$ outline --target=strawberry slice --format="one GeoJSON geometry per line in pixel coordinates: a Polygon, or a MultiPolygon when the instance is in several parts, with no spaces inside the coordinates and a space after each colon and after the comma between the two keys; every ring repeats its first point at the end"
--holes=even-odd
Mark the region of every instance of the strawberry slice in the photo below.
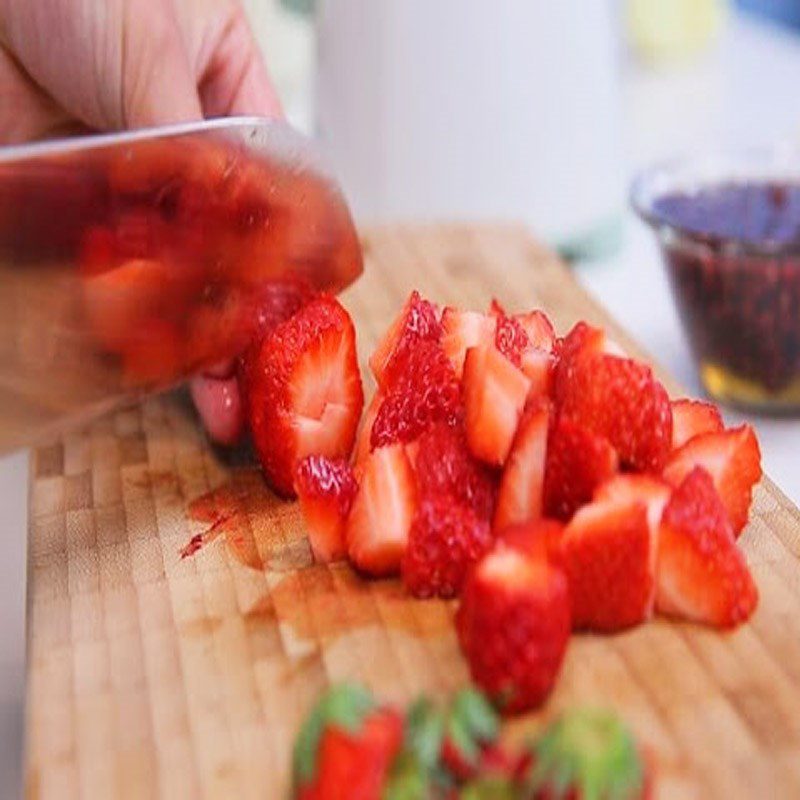
{"type": "Polygon", "coordinates": [[[455,597],[459,593],[468,568],[482,557],[491,547],[493,540],[488,522],[478,517],[472,508],[458,502],[452,495],[442,494],[428,497],[422,500],[410,528],[408,544],[402,559],[402,577],[404,586],[414,597],[425,598],[436,596],[447,598],[455,597]]]}
{"type": "Polygon", "coordinates": [[[651,475],[624,474],[616,476],[598,487],[594,499],[598,501],[608,501],[625,503],[640,502],[644,503],[647,509],[647,518],[651,533],[654,537],[658,536],[661,519],[664,509],[671,496],[671,486],[664,481],[651,475]]]}
{"type": "Polygon", "coordinates": [[[544,489],[544,508],[547,515],[567,522],[578,508],[591,500],[597,486],[615,475],[619,467],[617,454],[607,439],[591,432],[563,416],[558,420],[550,433],[547,450],[544,489]]]}
{"type": "Polygon", "coordinates": [[[382,392],[376,390],[362,418],[356,440],[353,456],[353,463],[358,470],[365,459],[369,454],[371,450],[371,438],[373,425],[379,409],[382,404],[385,397],[382,392]]]}
{"type": "Polygon", "coordinates": [[[439,310],[433,303],[422,298],[418,292],[414,290],[406,301],[400,313],[376,348],[368,362],[379,387],[391,381],[391,372],[402,362],[409,351],[413,350],[416,344],[422,341],[442,342],[442,331],[439,310]]]}
{"type": "Polygon", "coordinates": [[[495,317],[477,312],[465,311],[450,307],[445,307],[441,322],[443,331],[442,340],[442,346],[453,366],[456,376],[460,380],[463,374],[464,364],[467,352],[470,348],[489,343],[494,341],[497,322],[495,317]]]}
{"type": "Polygon", "coordinates": [[[417,506],[417,492],[414,474],[403,446],[396,444],[375,449],[364,461],[360,484],[347,521],[345,535],[349,558],[359,570],[374,576],[384,576],[399,572],[402,556],[407,544],[409,531],[417,506]]]}
{"type": "Polygon", "coordinates": [[[615,631],[630,627],[646,620],[652,615],[656,589],[655,572],[657,541],[650,529],[645,502],[597,501],[580,509],[567,526],[561,540],[559,559],[569,582],[574,628],[599,631],[615,631]]]}
{"type": "Polygon", "coordinates": [[[523,327],[516,319],[507,316],[499,311],[495,313],[496,326],[495,337],[495,347],[516,366],[520,367],[523,352],[531,347],[530,341],[523,327]]]}
{"type": "Polygon", "coordinates": [[[505,545],[518,550],[534,558],[543,557],[549,559],[557,558],[564,527],[562,523],[551,519],[541,518],[523,523],[510,526],[499,531],[498,537],[505,545]]]}
{"type": "Polygon", "coordinates": [[[664,478],[674,486],[679,485],[695,466],[703,466],[712,477],[716,489],[728,513],[734,534],[738,536],[746,525],[754,486],[762,476],[760,448],[755,434],[751,426],[743,425],[737,428],[718,432],[699,434],[672,454],[664,471],[664,478]]]}
{"type": "Polygon", "coordinates": [[[550,412],[549,404],[536,402],[528,406],[521,419],[502,475],[493,527],[498,531],[510,525],[537,518],[542,516],[545,468],[550,412]]]}
{"type": "Polygon", "coordinates": [[[577,358],[562,386],[561,412],[585,428],[608,439],[617,451],[623,466],[637,471],[660,472],[665,465],[671,449],[672,435],[672,416],[669,398],[663,387],[653,376],[649,367],[634,360],[601,353],[596,353],[577,358]]]}
{"type": "Polygon", "coordinates": [[[346,458],[351,452],[363,404],[363,393],[357,358],[353,323],[344,308],[333,297],[321,296],[308,304],[264,339],[259,347],[249,352],[245,369],[247,375],[245,404],[256,451],[267,479],[278,494],[292,497],[296,463],[308,455],[315,454],[332,458],[346,458]]]}
{"type": "Polygon", "coordinates": [[[344,536],[346,520],[358,487],[352,468],[345,459],[329,459],[323,456],[310,455],[298,463],[295,478],[295,488],[306,525],[312,551],[316,560],[322,563],[341,559],[347,554],[344,536]]]}
{"type": "Polygon", "coordinates": [[[473,680],[506,712],[519,712],[536,707],[544,701],[554,686],[567,647],[570,630],[570,613],[567,583],[561,570],[543,558],[532,558],[511,547],[498,544],[467,576],[456,618],[459,642],[468,662],[473,680]]]}
{"type": "Polygon", "coordinates": [[[504,464],[510,450],[520,417],[524,408],[530,383],[528,378],[493,346],[483,346],[469,349],[466,356],[463,381],[467,439],[473,455],[491,465],[500,466],[504,464]]]}
{"type": "Polygon", "coordinates": [[[674,491],[662,517],[658,557],[658,583],[657,606],[659,611],[668,615],[720,627],[734,626],[749,618],[758,603],[758,593],[742,553],[736,544],[726,510],[717,493],[710,475],[701,467],[694,467],[674,491]]]}
{"type": "Polygon", "coordinates": [[[529,347],[521,353],[520,368],[530,381],[529,399],[551,397],[554,371],[556,361],[552,353],[533,347],[529,347]]]}
{"type": "Polygon", "coordinates": [[[556,336],[552,323],[544,312],[540,310],[533,310],[526,313],[517,314],[512,317],[523,329],[527,335],[531,346],[537,349],[552,352],[556,341],[556,336]]]}
{"type": "Polygon", "coordinates": [[[391,385],[386,385],[386,394],[377,412],[370,435],[372,449],[396,442],[410,443],[431,426],[441,423],[453,426],[460,425],[463,418],[463,405],[461,397],[461,388],[450,363],[438,342],[422,341],[404,355],[402,361],[393,361],[392,368],[394,372],[391,385]]]}
{"type": "Polygon", "coordinates": [[[691,439],[700,434],[723,431],[724,427],[720,413],[717,407],[711,403],[688,399],[672,400],[673,429],[672,446],[673,450],[680,448],[691,439]]]}
{"type": "Polygon", "coordinates": [[[559,405],[562,401],[566,383],[570,381],[574,367],[580,357],[585,354],[598,353],[604,352],[606,344],[606,336],[603,330],[589,325],[585,322],[581,321],[574,325],[565,337],[557,339],[554,345],[553,350],[557,360],[554,370],[554,396],[559,405]]]}

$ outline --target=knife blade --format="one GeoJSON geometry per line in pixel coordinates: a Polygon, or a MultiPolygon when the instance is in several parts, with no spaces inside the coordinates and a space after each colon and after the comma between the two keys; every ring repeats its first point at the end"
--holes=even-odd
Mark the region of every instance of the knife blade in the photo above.
{"type": "Polygon", "coordinates": [[[360,246],[350,213],[337,183],[325,169],[310,142],[284,122],[254,118],[235,118],[118,134],[93,136],[0,149],[0,452],[37,441],[126,402],[175,386],[192,374],[239,353],[263,322],[262,304],[299,281],[335,293],[351,283],[363,270],[360,246]]]}

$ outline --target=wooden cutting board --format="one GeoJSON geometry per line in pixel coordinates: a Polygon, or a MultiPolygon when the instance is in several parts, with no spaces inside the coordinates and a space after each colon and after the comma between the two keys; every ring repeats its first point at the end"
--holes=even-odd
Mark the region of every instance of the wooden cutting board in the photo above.
{"type": "MultiPolygon", "coordinates": [[[[29,797],[281,798],[285,795],[291,746],[301,718],[324,686],[343,679],[363,680],[385,699],[402,703],[422,692],[444,695],[468,681],[451,622],[453,604],[408,600],[395,581],[363,582],[344,565],[314,565],[296,506],[271,497],[247,463],[229,463],[209,446],[185,397],[165,396],[116,414],[34,453],[30,488],[29,671],[27,706],[27,784],[29,797]]],[[[607,705],[622,713],[655,755],[661,797],[800,797],[800,513],[766,478],[757,490],[752,522],[741,540],[761,592],[761,604],[752,622],[732,635],[659,620],[619,636],[573,636],[558,687],[544,709],[512,724],[511,735],[530,733],[561,709],[572,704],[607,705]]],[[[481,309],[493,294],[513,310],[542,306],[562,331],[579,317],[606,325],[632,353],[638,348],[582,290],[563,265],[516,227],[449,227],[371,230],[364,238],[367,265],[363,279],[343,296],[356,321],[364,370],[368,353],[412,287],[438,301],[481,309]]]]}

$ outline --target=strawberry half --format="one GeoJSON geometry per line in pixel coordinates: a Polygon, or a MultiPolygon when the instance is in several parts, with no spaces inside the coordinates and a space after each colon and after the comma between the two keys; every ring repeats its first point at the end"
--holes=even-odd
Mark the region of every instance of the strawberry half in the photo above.
{"type": "Polygon", "coordinates": [[[615,477],[599,486],[595,494],[595,500],[625,503],[640,502],[646,506],[648,523],[653,536],[657,538],[663,511],[671,496],[671,486],[659,478],[648,475],[624,474],[615,477]]]}
{"type": "Polygon", "coordinates": [[[478,458],[491,465],[500,466],[505,463],[524,407],[530,384],[528,378],[493,346],[484,346],[469,349],[465,362],[463,384],[467,439],[472,453],[478,458]]]}
{"type": "Polygon", "coordinates": [[[606,336],[603,330],[592,326],[580,320],[564,337],[556,339],[553,350],[557,360],[554,369],[554,395],[556,402],[560,404],[563,398],[565,386],[571,379],[574,367],[580,357],[586,354],[600,353],[604,352],[606,344],[606,336]]]}
{"type": "Polygon", "coordinates": [[[473,679],[503,711],[516,712],[534,708],[544,701],[554,686],[567,646],[570,630],[570,610],[567,584],[562,571],[543,558],[531,558],[510,547],[499,545],[479,562],[467,577],[456,619],[459,642],[468,662],[473,679]]]}
{"type": "Polygon", "coordinates": [[[464,311],[450,307],[446,307],[443,312],[441,323],[443,331],[442,340],[443,350],[450,360],[457,378],[462,378],[466,353],[470,348],[494,342],[497,321],[495,317],[471,311],[464,311]]]}
{"type": "Polygon", "coordinates": [[[295,478],[295,489],[299,499],[301,509],[308,531],[309,540],[315,559],[321,563],[342,559],[347,553],[344,535],[346,520],[358,487],[353,471],[348,462],[343,459],[332,460],[322,456],[310,455],[298,463],[295,478]]]}
{"type": "Polygon", "coordinates": [[[672,400],[673,431],[672,442],[673,450],[678,449],[696,436],[703,433],[719,432],[724,429],[723,421],[717,407],[711,403],[688,399],[672,400]]]}
{"type": "Polygon", "coordinates": [[[551,430],[547,448],[544,489],[544,507],[546,515],[565,521],[569,520],[578,508],[591,500],[597,486],[614,476],[619,468],[617,453],[607,439],[583,428],[562,415],[551,430]]]}
{"type": "Polygon", "coordinates": [[[522,353],[531,346],[528,336],[521,324],[515,319],[506,315],[502,310],[495,312],[496,327],[495,336],[495,347],[517,367],[521,366],[522,353]]]}
{"type": "Polygon", "coordinates": [[[371,450],[371,440],[372,430],[378,411],[382,404],[385,397],[382,392],[379,390],[374,393],[370,402],[362,418],[356,439],[353,455],[353,462],[357,470],[359,469],[364,460],[369,454],[371,450]]]}
{"type": "Polygon", "coordinates": [[[488,551],[493,541],[488,522],[478,517],[472,508],[457,502],[453,495],[441,494],[425,498],[421,501],[410,528],[407,545],[402,560],[402,577],[405,588],[415,597],[426,598],[436,596],[449,599],[459,594],[467,569],[488,551]]]}
{"type": "Polygon", "coordinates": [[[359,488],[352,505],[346,526],[345,533],[348,555],[355,566],[361,571],[374,576],[383,576],[399,572],[402,556],[407,544],[409,530],[417,507],[417,492],[415,478],[403,445],[396,444],[375,449],[363,462],[359,488]]]}
{"type": "Polygon", "coordinates": [[[662,518],[658,556],[658,585],[657,604],[658,610],[671,616],[721,627],[735,626],[749,618],[758,603],[758,593],[742,553],[736,544],[726,511],[706,470],[696,466],[675,490],[662,518]]]}
{"type": "Polygon", "coordinates": [[[743,425],[734,429],[697,435],[672,454],[664,470],[664,478],[674,486],[679,485],[695,466],[703,466],[712,477],[716,489],[728,514],[735,535],[739,535],[747,523],[753,488],[762,476],[760,447],[757,438],[751,426],[743,425]]]}
{"type": "Polygon", "coordinates": [[[442,327],[439,317],[439,309],[432,303],[422,298],[418,292],[414,290],[406,301],[400,313],[376,348],[368,362],[379,387],[391,381],[393,370],[400,366],[406,356],[420,341],[440,342],[442,337],[442,327]]]}
{"type": "Polygon", "coordinates": [[[497,531],[514,524],[537,518],[542,515],[546,456],[550,414],[549,404],[534,403],[525,410],[521,419],[502,475],[493,527],[497,531]]]}
{"type": "Polygon", "coordinates": [[[537,349],[549,352],[553,350],[556,340],[555,332],[551,322],[545,313],[539,310],[533,310],[529,312],[514,315],[513,319],[518,322],[526,333],[531,346],[537,349]]]}
{"type": "Polygon", "coordinates": [[[564,379],[560,412],[586,429],[606,438],[617,451],[622,465],[634,470],[658,473],[665,465],[671,449],[672,435],[672,416],[669,398],[663,387],[653,376],[649,367],[634,360],[600,353],[595,353],[578,358],[572,367],[568,378],[564,379]]]}
{"type": "Polygon", "coordinates": [[[504,528],[498,532],[498,539],[507,546],[518,550],[533,558],[557,559],[564,527],[559,521],[542,518],[504,528]]]}
{"type": "Polygon", "coordinates": [[[567,526],[561,540],[559,559],[569,582],[574,628],[600,631],[617,631],[637,624],[651,617],[655,596],[655,562],[657,541],[648,525],[647,508],[644,502],[597,501],[580,509],[567,526]]]}
{"type": "Polygon", "coordinates": [[[293,494],[294,473],[297,463],[307,455],[318,454],[332,459],[348,457],[351,451],[363,405],[363,393],[356,352],[355,333],[352,321],[346,311],[333,297],[321,296],[306,305],[287,321],[279,325],[255,348],[249,352],[244,370],[247,376],[245,405],[256,450],[267,480],[278,493],[288,497],[293,494]]]}

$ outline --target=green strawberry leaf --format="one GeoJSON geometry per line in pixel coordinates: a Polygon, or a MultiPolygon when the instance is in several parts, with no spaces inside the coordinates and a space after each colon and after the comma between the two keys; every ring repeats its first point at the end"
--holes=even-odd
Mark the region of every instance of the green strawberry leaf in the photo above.
{"type": "Polygon", "coordinates": [[[440,711],[426,698],[421,698],[412,705],[407,715],[405,737],[406,748],[416,756],[422,766],[428,769],[433,769],[437,764],[439,760],[444,733],[444,718],[440,711]]]}
{"type": "Polygon", "coordinates": [[[405,751],[399,754],[394,762],[386,785],[383,791],[381,800],[428,800],[431,796],[431,781],[428,771],[413,752],[405,751]]]}
{"type": "Polygon", "coordinates": [[[459,719],[472,737],[482,743],[493,742],[499,734],[500,726],[500,719],[493,706],[483,693],[473,688],[467,688],[458,692],[453,701],[452,714],[459,719]]]}
{"type": "Polygon", "coordinates": [[[466,785],[459,794],[459,800],[520,800],[522,796],[517,786],[512,782],[504,778],[490,777],[492,778],[480,778],[466,785]]]}
{"type": "Polygon", "coordinates": [[[370,692],[361,687],[348,684],[341,684],[331,688],[324,694],[306,718],[296,739],[293,756],[293,777],[295,787],[301,786],[313,780],[316,770],[316,761],[320,740],[329,724],[354,732],[358,730],[364,718],[376,706],[370,692]]]}

